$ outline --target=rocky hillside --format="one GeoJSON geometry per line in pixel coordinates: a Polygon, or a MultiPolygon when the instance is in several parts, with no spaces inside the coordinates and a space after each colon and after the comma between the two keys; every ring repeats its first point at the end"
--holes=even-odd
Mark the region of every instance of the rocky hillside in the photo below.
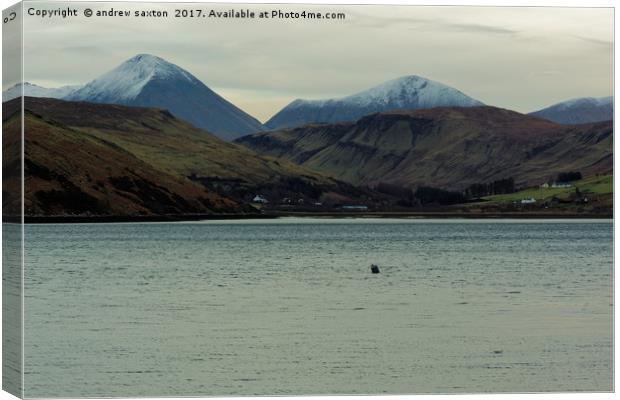
{"type": "Polygon", "coordinates": [[[563,171],[579,171],[585,176],[593,173],[610,171],[613,167],[612,122],[569,126],[495,107],[473,107],[469,108],[440,108],[421,110],[394,111],[370,115],[351,123],[318,124],[248,136],[236,141],[261,154],[288,160],[322,173],[356,184],[375,185],[382,182],[407,186],[425,185],[450,189],[462,189],[471,184],[513,177],[519,186],[539,184],[563,171]]]}

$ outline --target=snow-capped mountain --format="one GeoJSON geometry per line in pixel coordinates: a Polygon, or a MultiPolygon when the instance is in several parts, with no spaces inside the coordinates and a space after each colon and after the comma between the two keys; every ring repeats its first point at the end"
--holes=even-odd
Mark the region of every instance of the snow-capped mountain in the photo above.
{"type": "Polygon", "coordinates": [[[305,100],[299,99],[292,102],[271,118],[265,125],[271,129],[275,129],[299,126],[310,123],[322,123],[348,121],[352,121],[369,114],[397,109],[421,109],[445,106],[461,106],[466,107],[483,105],[483,103],[472,98],[455,89],[440,83],[419,76],[411,75],[385,82],[377,86],[353,95],[337,99],[317,100],[305,100]]]}
{"type": "MultiPolygon", "coordinates": [[[[34,97],[55,98],[61,98],[66,96],[81,87],[80,85],[68,86],[64,86],[57,88],[47,88],[27,82],[23,82],[23,90],[24,96],[34,97]]],[[[22,94],[22,84],[19,83],[2,92],[2,101],[5,102],[21,96],[22,94]]]]}
{"type": "Polygon", "coordinates": [[[546,119],[563,124],[578,124],[604,121],[613,119],[613,96],[597,98],[589,97],[572,99],[552,105],[546,108],[530,113],[531,115],[546,119]]]}
{"type": "Polygon", "coordinates": [[[116,104],[134,106],[163,108],[169,110],[172,114],[214,134],[226,140],[232,140],[238,137],[264,130],[263,125],[257,120],[232,104],[213,91],[189,72],[163,59],[149,54],[140,54],[126,61],[117,67],[92,81],[64,98],[66,100],[116,104]]]}

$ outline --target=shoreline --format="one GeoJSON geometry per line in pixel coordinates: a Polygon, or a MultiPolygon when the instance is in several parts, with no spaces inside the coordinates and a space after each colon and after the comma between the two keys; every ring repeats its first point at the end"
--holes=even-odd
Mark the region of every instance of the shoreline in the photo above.
{"type": "MultiPolygon", "coordinates": [[[[386,218],[409,219],[542,219],[613,219],[613,214],[589,213],[528,212],[512,212],[474,213],[452,212],[434,212],[276,212],[260,214],[200,214],[178,215],[128,216],[27,216],[23,219],[25,224],[66,223],[118,223],[161,222],[176,222],[210,220],[238,220],[275,219],[287,217],[336,219],[341,218],[386,218]]],[[[21,217],[3,217],[3,223],[21,223],[21,217]]]]}
{"type": "Polygon", "coordinates": [[[413,219],[613,219],[613,214],[588,213],[520,212],[493,212],[481,213],[447,212],[429,211],[427,212],[361,212],[339,213],[315,213],[293,212],[286,212],[278,213],[276,217],[300,217],[304,218],[308,217],[321,218],[390,218],[413,219]]]}

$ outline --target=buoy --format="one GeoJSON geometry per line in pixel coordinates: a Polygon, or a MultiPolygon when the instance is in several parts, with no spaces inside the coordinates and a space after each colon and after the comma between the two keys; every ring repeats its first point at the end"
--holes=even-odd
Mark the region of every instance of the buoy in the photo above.
{"type": "Polygon", "coordinates": [[[373,274],[377,274],[380,273],[379,267],[377,265],[373,264],[371,264],[371,271],[373,274]]]}

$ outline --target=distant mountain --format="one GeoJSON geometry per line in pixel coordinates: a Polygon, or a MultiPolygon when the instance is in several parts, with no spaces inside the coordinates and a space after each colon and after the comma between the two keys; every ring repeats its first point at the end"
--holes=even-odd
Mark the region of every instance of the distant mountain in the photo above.
{"type": "Polygon", "coordinates": [[[449,86],[418,76],[412,75],[385,82],[375,87],[353,95],[337,99],[319,100],[295,100],[271,118],[265,125],[271,129],[277,129],[300,126],[311,123],[327,123],[356,120],[368,114],[398,109],[422,109],[446,106],[458,106],[467,107],[484,105],[482,103],[449,86]]]}
{"type": "MultiPolygon", "coordinates": [[[[175,117],[166,110],[26,97],[24,118],[27,131],[24,163],[27,182],[25,189],[25,208],[27,216],[72,215],[92,215],[115,216],[207,214],[257,212],[248,204],[257,193],[271,200],[292,197],[317,201],[325,195],[333,195],[341,197],[364,195],[363,191],[290,162],[263,157],[242,146],[222,140],[175,117]]],[[[20,163],[18,143],[21,139],[20,114],[21,100],[15,99],[3,104],[3,147],[6,151],[3,160],[4,177],[3,182],[5,209],[19,213],[20,197],[10,193],[20,193],[20,163]]]]}
{"type": "Polygon", "coordinates": [[[574,99],[558,103],[538,111],[530,113],[531,115],[550,120],[551,121],[563,124],[578,124],[612,120],[613,118],[613,97],[594,98],[590,97],[574,99]]]}
{"type": "MultiPolygon", "coordinates": [[[[23,82],[23,92],[24,96],[36,97],[59,98],[63,98],[82,86],[79,85],[71,86],[64,86],[57,88],[47,88],[27,82],[23,82]]],[[[22,96],[22,84],[18,83],[2,93],[2,101],[5,102],[13,99],[22,96]]]]}
{"type": "Polygon", "coordinates": [[[163,108],[169,110],[172,114],[189,122],[199,128],[207,130],[226,140],[231,140],[241,136],[265,130],[261,123],[220,96],[187,71],[161,58],[146,54],[140,54],[128,60],[117,67],[63,98],[66,100],[116,104],[132,106],[163,108]]]}
{"type": "Polygon", "coordinates": [[[595,173],[612,171],[613,165],[613,127],[611,121],[587,125],[568,126],[494,107],[456,107],[419,110],[401,110],[372,114],[354,122],[305,126],[243,137],[235,141],[261,154],[293,162],[321,173],[355,184],[375,185],[385,183],[410,187],[425,185],[454,190],[463,189],[472,184],[513,177],[519,186],[540,184],[564,171],[579,171],[585,176],[595,173]]]}

